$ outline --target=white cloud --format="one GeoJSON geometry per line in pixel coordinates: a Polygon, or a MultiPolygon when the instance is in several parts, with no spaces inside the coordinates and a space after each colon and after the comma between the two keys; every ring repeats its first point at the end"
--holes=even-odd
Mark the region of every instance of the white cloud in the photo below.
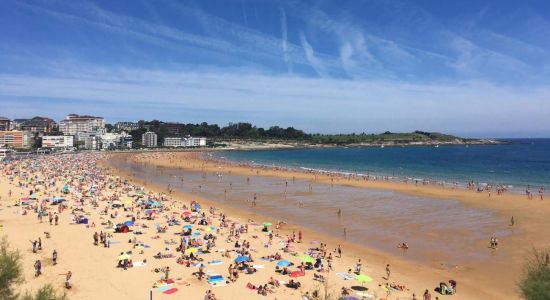
{"type": "Polygon", "coordinates": [[[316,71],[319,76],[323,77],[327,77],[328,75],[325,67],[322,61],[317,57],[316,57],[314,49],[312,47],[307,40],[304,33],[300,31],[300,38],[304,52],[308,61],[312,68],[316,71]]]}

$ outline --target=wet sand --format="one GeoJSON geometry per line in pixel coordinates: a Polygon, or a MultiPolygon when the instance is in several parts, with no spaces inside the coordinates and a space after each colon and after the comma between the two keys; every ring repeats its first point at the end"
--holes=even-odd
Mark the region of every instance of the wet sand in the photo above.
{"type": "Polygon", "coordinates": [[[469,207],[456,200],[447,199],[441,200],[377,189],[365,189],[356,187],[313,182],[306,179],[288,180],[272,177],[235,175],[193,171],[171,167],[158,167],[148,164],[142,164],[118,157],[111,162],[113,166],[143,180],[179,191],[196,195],[223,204],[280,220],[299,226],[318,230],[334,237],[348,240],[363,246],[371,247],[383,252],[401,256],[436,266],[442,263],[452,266],[473,261],[482,261],[495,254],[486,251],[486,237],[495,235],[501,237],[511,234],[500,217],[489,210],[469,207]],[[396,245],[405,241],[411,248],[407,251],[399,250],[396,245]],[[252,202],[256,194],[256,205],[252,202]],[[340,208],[341,214],[336,213],[340,208]]]}
{"type": "MultiPolygon", "coordinates": [[[[198,198],[209,199],[206,190],[217,190],[212,174],[220,174],[224,177],[231,176],[247,176],[253,182],[268,178],[275,181],[275,185],[292,179],[310,181],[314,183],[313,191],[293,191],[295,197],[306,199],[310,195],[321,194],[321,190],[316,191],[315,185],[325,184],[332,187],[341,186],[375,189],[374,194],[384,191],[391,191],[396,194],[385,194],[390,198],[397,197],[404,199],[402,194],[420,197],[413,201],[420,207],[415,213],[422,211],[433,218],[445,212],[421,205],[422,201],[446,202],[437,208],[453,207],[475,215],[462,221],[463,228],[454,226],[444,218],[438,222],[425,222],[406,211],[398,216],[409,218],[409,222],[401,220],[396,222],[389,218],[384,221],[379,219],[369,220],[375,226],[382,222],[382,228],[389,224],[395,223],[404,235],[407,231],[411,239],[427,239],[439,243],[436,251],[429,247],[418,246],[417,250],[409,249],[406,254],[395,248],[395,240],[402,240],[386,233],[378,235],[375,244],[359,244],[349,238],[351,233],[362,237],[363,232],[348,231],[348,239],[331,234],[331,230],[337,232],[342,228],[338,223],[328,222],[332,227],[327,230],[312,225],[308,235],[316,235],[335,244],[343,243],[353,256],[368,259],[374,269],[382,269],[386,262],[390,262],[400,270],[400,277],[412,286],[424,286],[428,288],[447,278],[459,279],[464,287],[454,298],[475,299],[518,299],[517,281],[521,273],[521,267],[533,247],[544,248],[550,246],[550,240],[539,237],[550,234],[549,207],[545,201],[527,200],[523,195],[509,194],[489,197],[487,193],[477,193],[472,191],[434,186],[417,186],[392,182],[358,180],[342,178],[335,178],[299,172],[223,164],[203,159],[203,153],[150,153],[132,156],[131,160],[139,163],[142,167],[151,164],[169,174],[168,167],[174,167],[201,174],[199,179],[211,183],[202,185],[201,193],[191,187],[199,182],[190,183],[191,194],[198,198]],[[447,239],[454,237],[469,254],[445,261],[441,259],[453,255],[445,245],[447,239]],[[491,235],[497,235],[502,245],[496,252],[488,249],[488,240],[491,235]],[[512,215],[519,221],[513,228],[506,224],[512,215]],[[472,244],[468,243],[487,233],[491,234],[472,244]],[[446,234],[437,238],[433,231],[446,234]],[[468,242],[460,242],[463,235],[468,242]],[[389,246],[384,242],[384,238],[388,238],[389,246]]],[[[271,217],[276,211],[270,206],[258,196],[256,209],[252,210],[247,201],[249,191],[241,191],[243,199],[238,198],[229,203],[222,197],[216,197],[214,203],[243,216],[258,216],[260,209],[271,217]]],[[[273,195],[257,188],[257,193],[281,202],[280,192],[273,195]]],[[[164,183],[157,185],[142,180],[141,183],[166,191],[164,183]]],[[[345,205],[341,210],[348,209],[348,214],[357,212],[352,205],[345,205]]],[[[320,219],[331,219],[330,214],[314,214],[320,219]]],[[[334,208],[330,206],[320,208],[329,212],[334,208]]],[[[356,198],[354,205],[365,200],[356,198]]],[[[351,201],[348,199],[336,199],[335,201],[351,201]]],[[[308,206],[304,201],[304,207],[297,209],[302,210],[308,206]]],[[[383,197],[377,201],[386,202],[383,197]]],[[[125,174],[132,177],[131,173],[125,174]]]]}

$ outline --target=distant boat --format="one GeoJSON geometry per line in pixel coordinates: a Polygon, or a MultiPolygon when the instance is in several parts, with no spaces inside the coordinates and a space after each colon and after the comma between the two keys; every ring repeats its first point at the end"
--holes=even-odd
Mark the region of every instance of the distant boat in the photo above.
{"type": "Polygon", "coordinates": [[[435,148],[439,148],[439,145],[435,145],[435,148]]]}
{"type": "Polygon", "coordinates": [[[380,148],[384,148],[386,146],[382,145],[381,144],[380,148]]]}

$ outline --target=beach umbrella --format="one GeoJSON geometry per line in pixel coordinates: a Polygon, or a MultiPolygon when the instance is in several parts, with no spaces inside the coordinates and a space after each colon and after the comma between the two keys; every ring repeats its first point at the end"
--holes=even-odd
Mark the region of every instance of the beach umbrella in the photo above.
{"type": "Polygon", "coordinates": [[[236,263],[241,263],[249,260],[249,257],[247,256],[238,256],[235,260],[236,263]]]}
{"type": "Polygon", "coordinates": [[[312,257],[308,255],[304,255],[300,257],[301,261],[305,262],[306,263],[314,263],[315,261],[316,260],[312,257]]]}
{"type": "Polygon", "coordinates": [[[185,253],[189,254],[198,252],[198,249],[196,248],[191,247],[193,248],[189,248],[185,250],[185,253]]]}
{"type": "Polygon", "coordinates": [[[355,279],[360,282],[364,283],[365,282],[372,282],[373,280],[370,276],[362,274],[358,275],[357,275],[355,279]]]}
{"type": "Polygon", "coordinates": [[[272,223],[270,222],[266,222],[262,224],[264,225],[263,226],[267,227],[272,226],[272,223]]]}
{"type": "Polygon", "coordinates": [[[296,271],[291,272],[289,276],[292,277],[298,277],[305,276],[305,273],[301,271],[298,270],[296,271]]]}
{"type": "Polygon", "coordinates": [[[193,228],[193,226],[191,225],[187,225],[183,226],[183,228],[184,229],[188,230],[193,228]]]}
{"type": "Polygon", "coordinates": [[[191,214],[192,213],[188,211],[184,211],[182,214],[185,216],[190,216],[191,214]]]}
{"type": "Polygon", "coordinates": [[[360,300],[359,298],[352,296],[347,296],[342,299],[344,300],[360,300]]]}
{"type": "Polygon", "coordinates": [[[280,260],[277,264],[278,267],[288,267],[291,263],[289,261],[285,260],[280,260]]]}
{"type": "Polygon", "coordinates": [[[208,227],[204,230],[207,232],[210,232],[215,231],[216,228],[212,226],[208,227]]]}
{"type": "Polygon", "coordinates": [[[199,236],[202,234],[199,232],[195,232],[194,231],[193,236],[199,236]]]}
{"type": "Polygon", "coordinates": [[[117,257],[119,261],[122,260],[127,260],[131,259],[131,256],[128,254],[123,254],[121,255],[120,255],[117,257]]]}

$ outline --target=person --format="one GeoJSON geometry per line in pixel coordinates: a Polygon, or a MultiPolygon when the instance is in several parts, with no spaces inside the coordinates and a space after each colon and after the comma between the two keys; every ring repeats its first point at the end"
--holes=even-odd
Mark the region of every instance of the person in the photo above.
{"type": "Polygon", "coordinates": [[[338,245],[337,250],[337,252],[340,259],[342,256],[342,250],[341,245],[338,245]]]}
{"type": "Polygon", "coordinates": [[[41,262],[40,260],[36,260],[34,266],[35,273],[35,277],[37,277],[41,275],[41,262]]]}
{"type": "Polygon", "coordinates": [[[511,216],[510,222],[510,226],[514,226],[515,223],[514,216],[511,216]]]}
{"type": "Polygon", "coordinates": [[[52,257],[53,265],[57,265],[57,260],[58,254],[56,250],[54,248],[53,254],[52,252],[52,257]]]}
{"type": "Polygon", "coordinates": [[[58,224],[59,218],[60,217],[56,214],[54,219],[56,227],[58,224]]]}
{"type": "Polygon", "coordinates": [[[429,289],[426,289],[423,295],[423,300],[431,300],[431,295],[428,290],[429,289]]]}
{"type": "Polygon", "coordinates": [[[66,275],[65,282],[65,288],[70,289],[72,288],[71,283],[72,273],[70,270],[64,275],[66,275]]]}
{"type": "Polygon", "coordinates": [[[362,263],[361,264],[361,259],[358,259],[358,260],[357,264],[356,262],[355,273],[359,275],[361,271],[362,263]]]}
{"type": "Polygon", "coordinates": [[[390,266],[391,265],[387,264],[386,269],[386,280],[389,280],[391,272],[390,270],[390,266]]]}

